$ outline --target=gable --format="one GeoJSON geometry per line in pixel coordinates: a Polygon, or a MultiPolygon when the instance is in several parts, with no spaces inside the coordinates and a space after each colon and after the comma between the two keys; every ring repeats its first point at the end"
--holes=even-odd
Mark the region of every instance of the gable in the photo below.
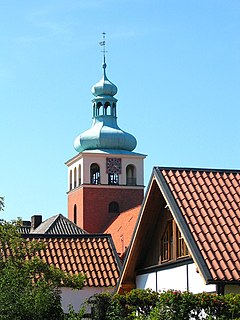
{"type": "Polygon", "coordinates": [[[209,282],[220,281],[239,281],[239,268],[240,240],[239,236],[240,220],[240,175],[239,171],[221,170],[185,169],[165,169],[157,168],[160,177],[164,178],[170,191],[170,195],[169,200],[172,206],[172,210],[178,215],[173,205],[173,200],[176,204],[180,211],[180,215],[183,219],[182,229],[186,228],[187,225],[198,250],[193,251],[193,256],[197,261],[197,254],[201,257],[203,261],[198,262],[199,268],[205,268],[210,272],[209,282]]]}
{"type": "Polygon", "coordinates": [[[159,214],[164,206],[168,207],[187,245],[189,251],[206,283],[215,283],[224,282],[239,283],[239,258],[240,250],[239,246],[240,210],[240,171],[224,171],[195,169],[162,168],[156,167],[153,171],[142,207],[141,211],[126,259],[123,268],[118,289],[122,286],[126,288],[133,288],[135,285],[135,275],[138,268],[144,267],[148,267],[147,263],[151,261],[150,255],[154,254],[153,250],[156,245],[157,234],[161,225],[159,218],[159,214]]]}

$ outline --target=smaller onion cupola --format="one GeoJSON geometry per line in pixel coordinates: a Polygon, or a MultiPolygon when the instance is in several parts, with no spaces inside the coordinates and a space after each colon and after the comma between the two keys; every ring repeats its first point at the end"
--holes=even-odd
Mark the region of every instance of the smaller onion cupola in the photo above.
{"type": "Polygon", "coordinates": [[[74,142],[74,148],[79,152],[86,150],[104,149],[123,150],[132,151],[136,148],[137,142],[134,136],[120,129],[117,123],[117,110],[116,108],[117,100],[114,96],[117,92],[117,86],[112,83],[107,77],[106,73],[105,48],[105,36],[103,40],[100,44],[104,46],[103,54],[103,75],[101,80],[92,87],[92,93],[95,97],[92,101],[93,105],[93,120],[92,127],[78,136],[74,142]]]}

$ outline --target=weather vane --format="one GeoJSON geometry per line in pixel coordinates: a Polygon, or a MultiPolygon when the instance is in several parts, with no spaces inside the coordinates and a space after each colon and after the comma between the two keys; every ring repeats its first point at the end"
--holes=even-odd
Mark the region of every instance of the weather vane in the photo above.
{"type": "Polygon", "coordinates": [[[103,51],[103,55],[104,65],[105,63],[105,57],[107,52],[106,49],[106,44],[105,37],[106,33],[104,31],[102,34],[102,41],[99,42],[100,46],[104,47],[103,48],[102,53],[103,51]]]}

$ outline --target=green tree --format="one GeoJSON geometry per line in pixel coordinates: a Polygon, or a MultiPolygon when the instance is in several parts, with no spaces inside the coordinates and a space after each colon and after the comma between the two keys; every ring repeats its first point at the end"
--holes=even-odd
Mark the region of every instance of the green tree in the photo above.
{"type": "Polygon", "coordinates": [[[48,265],[36,255],[39,250],[44,250],[44,245],[40,242],[23,239],[18,231],[19,222],[12,223],[1,221],[0,224],[0,320],[55,320],[62,320],[64,316],[61,306],[61,301],[59,287],[67,286],[72,288],[81,289],[83,286],[84,277],[81,275],[72,275],[65,273],[60,270],[48,265]]]}

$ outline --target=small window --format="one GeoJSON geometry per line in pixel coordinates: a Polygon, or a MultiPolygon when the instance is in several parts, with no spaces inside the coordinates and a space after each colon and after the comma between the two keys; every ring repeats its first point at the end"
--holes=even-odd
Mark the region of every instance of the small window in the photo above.
{"type": "Polygon", "coordinates": [[[91,184],[100,184],[100,167],[97,165],[99,164],[93,163],[90,168],[90,178],[91,184]]]}
{"type": "Polygon", "coordinates": [[[81,166],[79,163],[78,172],[78,183],[80,187],[81,184],[81,166]]]}
{"type": "Polygon", "coordinates": [[[109,173],[108,176],[108,184],[111,185],[118,185],[119,183],[119,174],[115,173],[109,173]]]}
{"type": "Polygon", "coordinates": [[[104,105],[104,115],[110,115],[111,110],[110,107],[110,103],[108,102],[107,101],[104,105]]]}
{"type": "Polygon", "coordinates": [[[74,171],[74,188],[76,188],[77,184],[77,170],[75,166],[74,171]]]}
{"type": "Polygon", "coordinates": [[[126,184],[129,185],[133,186],[136,185],[136,169],[134,165],[128,165],[126,169],[126,184]]]}
{"type": "Polygon", "coordinates": [[[72,170],[70,170],[69,175],[69,190],[72,190],[72,170]]]}
{"type": "Polygon", "coordinates": [[[119,204],[116,202],[114,201],[110,203],[109,206],[109,213],[119,213],[119,204]]]}
{"type": "Polygon", "coordinates": [[[185,242],[180,231],[179,230],[178,228],[177,230],[177,258],[184,257],[184,256],[188,256],[188,250],[185,242]]]}
{"type": "Polygon", "coordinates": [[[97,104],[96,112],[96,116],[102,115],[102,104],[103,103],[99,102],[97,104]]]}
{"type": "Polygon", "coordinates": [[[74,208],[74,223],[77,224],[77,206],[75,203],[74,208]]]}
{"type": "Polygon", "coordinates": [[[168,221],[167,226],[163,235],[162,240],[162,261],[165,261],[172,260],[173,256],[173,233],[172,220],[170,221],[168,221]]]}
{"type": "Polygon", "coordinates": [[[161,257],[162,262],[165,262],[188,256],[189,256],[189,253],[185,242],[182,236],[180,231],[177,226],[174,220],[168,220],[167,225],[162,237],[161,242],[161,253],[162,259],[161,257]]]}

